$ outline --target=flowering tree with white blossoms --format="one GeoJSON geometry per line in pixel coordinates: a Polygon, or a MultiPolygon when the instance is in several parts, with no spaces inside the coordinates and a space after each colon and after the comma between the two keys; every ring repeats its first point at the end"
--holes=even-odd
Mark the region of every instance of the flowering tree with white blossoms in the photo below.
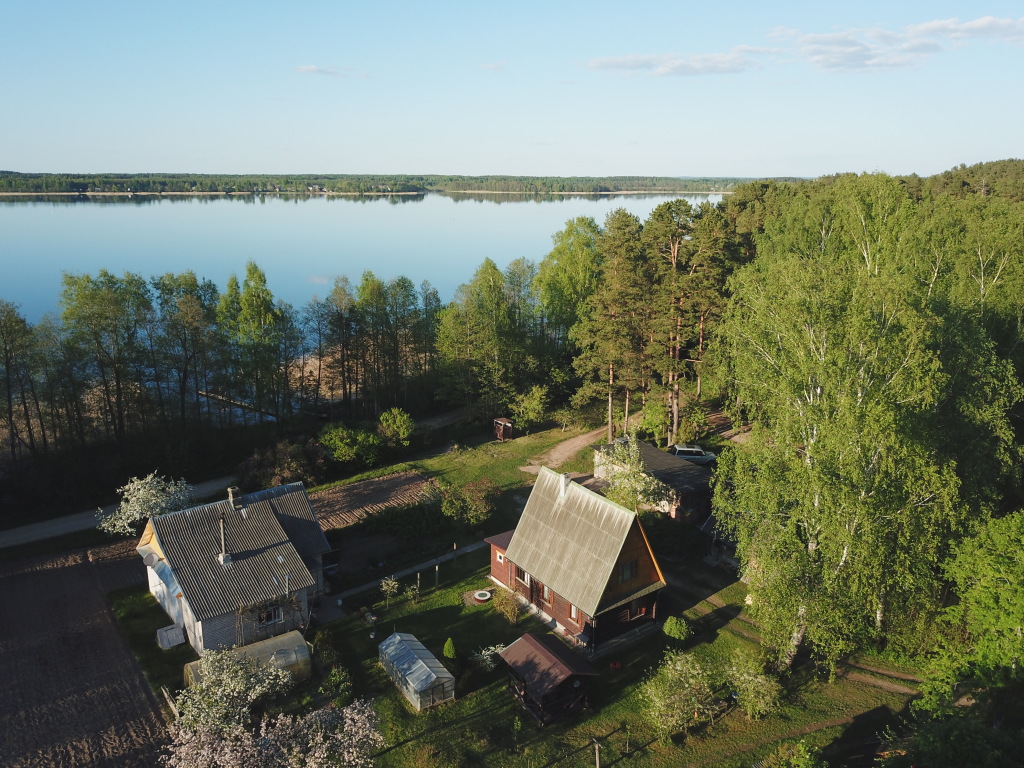
{"type": "Polygon", "coordinates": [[[191,729],[178,724],[172,727],[172,742],[161,760],[165,767],[173,768],[373,768],[373,752],[385,745],[379,732],[376,714],[368,701],[358,700],[341,709],[318,710],[301,717],[285,715],[264,719],[255,734],[238,724],[221,731],[204,725],[191,729]]]}
{"type": "Polygon", "coordinates": [[[194,488],[182,479],[176,480],[159,476],[154,472],[143,478],[133,478],[124,486],[118,489],[122,501],[115,510],[108,514],[101,509],[97,510],[98,528],[107,533],[118,535],[138,535],[140,524],[151,517],[187,508],[194,505],[194,488]]]}
{"type": "Polygon", "coordinates": [[[199,683],[184,690],[177,696],[176,705],[179,711],[179,726],[198,733],[206,729],[216,732],[230,733],[232,727],[249,725],[251,706],[258,701],[270,699],[291,689],[294,680],[289,672],[270,665],[263,665],[251,657],[231,650],[222,651],[206,650],[201,655],[198,668],[199,683]]]}

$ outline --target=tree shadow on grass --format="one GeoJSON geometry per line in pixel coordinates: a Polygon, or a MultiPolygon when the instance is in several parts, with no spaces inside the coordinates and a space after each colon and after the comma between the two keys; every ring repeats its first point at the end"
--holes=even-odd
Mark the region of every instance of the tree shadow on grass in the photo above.
{"type": "Polygon", "coordinates": [[[693,633],[689,645],[695,645],[701,643],[713,643],[722,629],[738,617],[742,609],[740,605],[727,605],[715,609],[692,622],[693,633]]]}
{"type": "Polygon", "coordinates": [[[888,727],[899,725],[903,720],[902,715],[906,713],[908,705],[899,712],[894,712],[889,706],[880,706],[855,716],[850,724],[846,726],[840,736],[822,750],[822,757],[831,765],[842,765],[854,768],[874,765],[875,757],[880,743],[879,734],[888,727]]]}

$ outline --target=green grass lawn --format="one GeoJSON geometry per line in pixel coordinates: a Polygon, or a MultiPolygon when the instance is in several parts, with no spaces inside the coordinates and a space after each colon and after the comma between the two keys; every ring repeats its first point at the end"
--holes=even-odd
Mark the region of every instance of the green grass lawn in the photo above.
{"type": "Polygon", "coordinates": [[[173,694],[183,687],[183,665],[199,658],[191,646],[186,643],[165,651],[160,648],[156,641],[157,630],[168,625],[169,619],[152,594],[143,585],[110,592],[108,601],[126,640],[140,664],[146,677],[154,691],[158,694],[163,685],[173,694]]]}
{"type": "MultiPolygon", "coordinates": [[[[394,631],[414,633],[439,659],[446,639],[451,636],[460,655],[497,642],[509,643],[526,631],[544,631],[526,619],[513,628],[487,604],[465,606],[461,597],[466,592],[489,586],[483,551],[465,559],[437,591],[431,588],[418,604],[409,600],[394,602],[386,610],[378,595],[367,595],[366,605],[378,613],[373,628],[356,615],[338,623],[335,634],[343,660],[352,669],[358,695],[374,697],[389,746],[377,757],[380,766],[586,766],[593,765],[593,738],[600,742],[602,766],[622,760],[637,766],[743,766],[768,753],[779,742],[803,738],[816,747],[841,742],[847,734],[885,725],[906,705],[907,697],[849,680],[827,682],[808,672],[795,677],[784,705],[775,715],[751,722],[737,709],[698,733],[663,744],[644,717],[637,689],[649,670],[660,661],[665,641],[658,635],[615,656],[620,668],[612,672],[608,659],[595,663],[601,674],[591,694],[592,710],[542,729],[507,693],[503,671],[485,673],[460,665],[456,701],[416,715],[377,664],[377,643],[394,631]]],[[[732,617],[715,630],[697,623],[697,634],[686,647],[708,664],[726,659],[735,648],[756,649],[754,642],[732,630],[739,619],[732,617]]],[[[689,601],[677,598],[669,601],[671,612],[679,613],[689,601]]]]}

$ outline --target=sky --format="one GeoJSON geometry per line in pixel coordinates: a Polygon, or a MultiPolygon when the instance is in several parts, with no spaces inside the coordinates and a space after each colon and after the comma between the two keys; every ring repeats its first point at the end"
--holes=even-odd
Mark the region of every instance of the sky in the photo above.
{"type": "Polygon", "coordinates": [[[1024,16],[1019,2],[746,2],[454,2],[187,0],[172,3],[9,1],[0,13],[5,31],[0,48],[0,169],[25,172],[346,173],[572,176],[816,176],[847,171],[929,175],[960,165],[1024,155],[1024,16]]]}

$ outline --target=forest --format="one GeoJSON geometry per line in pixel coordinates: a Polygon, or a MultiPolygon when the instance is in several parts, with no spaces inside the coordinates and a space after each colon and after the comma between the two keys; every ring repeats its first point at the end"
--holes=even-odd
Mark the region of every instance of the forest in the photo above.
{"type": "Polygon", "coordinates": [[[565,194],[594,194],[624,192],[728,192],[749,179],[685,177],[564,177],[417,175],[263,175],[159,174],[55,174],[0,171],[0,194],[81,194],[96,193],[119,194],[334,194],[357,195],[487,192],[529,195],[565,194]]]}
{"type": "Polygon", "coordinates": [[[842,174],[810,181],[744,181],[717,205],[666,201],[643,221],[619,208],[601,222],[577,217],[552,236],[553,250],[536,262],[524,256],[503,269],[486,259],[444,307],[428,282],[339,277],[328,296],[298,309],[276,300],[258,264],[250,263],[222,289],[191,273],[154,275],[65,274],[59,318],[29,324],[12,301],[0,300],[0,423],[4,439],[2,487],[6,526],[75,497],[99,494],[156,466],[172,475],[235,466],[258,445],[289,441],[295,455],[311,449],[325,422],[353,430],[396,407],[418,416],[464,405],[481,420],[512,413],[520,422],[575,421],[584,409],[600,409],[610,438],[638,413],[644,437],[662,446],[699,437],[709,402],[751,427],[750,442],[721,456],[715,482],[715,514],[735,539],[763,640],[780,670],[807,651],[827,669],[852,652],[870,647],[900,658],[924,659],[929,668],[921,732],[987,740],[1006,713],[1020,710],[1024,619],[1021,462],[1024,287],[1024,160],[957,168],[929,178],[842,174]],[[983,705],[967,709],[952,706],[966,692],[983,705]]]}

